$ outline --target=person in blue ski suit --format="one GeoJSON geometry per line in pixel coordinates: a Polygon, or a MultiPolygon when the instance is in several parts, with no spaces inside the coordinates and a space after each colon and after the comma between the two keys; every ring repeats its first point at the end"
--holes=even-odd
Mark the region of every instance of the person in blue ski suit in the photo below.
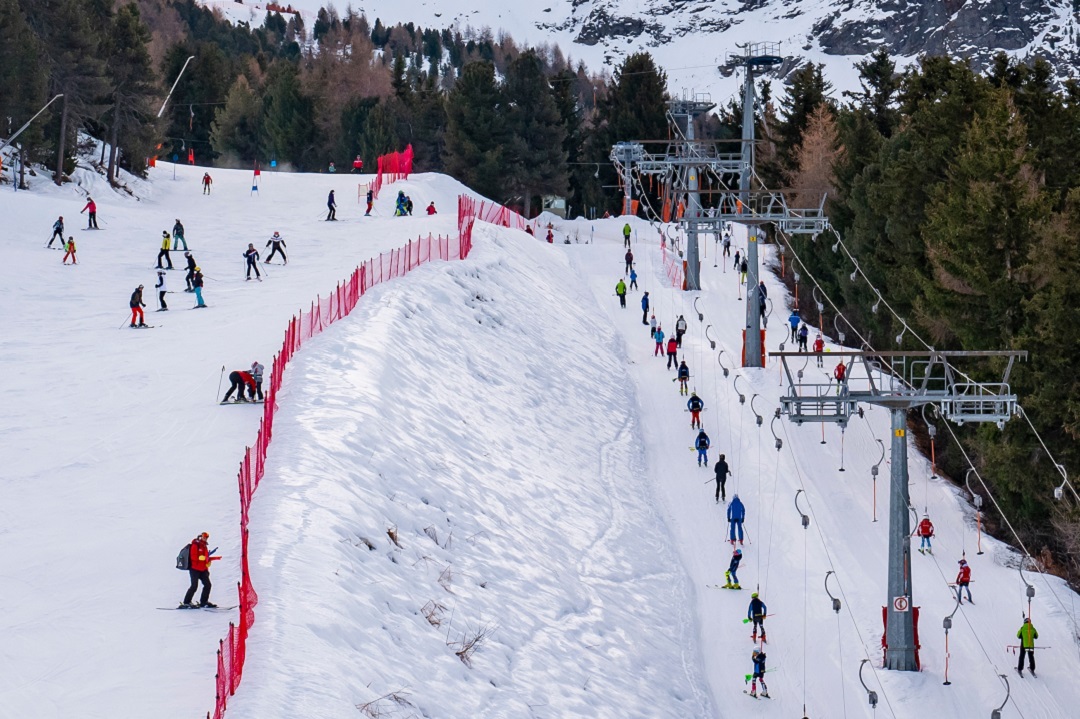
{"type": "Polygon", "coordinates": [[[797,341],[798,337],[798,331],[802,320],[799,313],[794,309],[788,319],[788,322],[791,328],[791,341],[797,341]]]}
{"type": "Polygon", "coordinates": [[[710,439],[702,428],[698,434],[694,445],[698,452],[698,466],[708,465],[708,460],[707,451],[710,445],[710,439]]]}
{"type": "Polygon", "coordinates": [[[743,528],[743,524],[745,517],[745,507],[736,493],[731,503],[729,504],[727,512],[727,518],[729,522],[729,541],[735,544],[737,535],[737,540],[741,545],[744,539],[743,528]]]}
{"type": "Polygon", "coordinates": [[[638,276],[635,269],[631,269],[629,276],[630,278],[630,289],[634,289],[634,290],[638,289],[637,280],[638,276]]]}
{"type": "Polygon", "coordinates": [[[752,655],[753,671],[751,679],[751,685],[750,696],[757,697],[757,683],[760,682],[762,690],[761,696],[767,698],[769,697],[767,686],[764,679],[764,673],[766,673],[766,656],[764,652],[759,649],[754,649],[752,655]]]}
{"type": "Polygon", "coordinates": [[[327,201],[328,213],[326,220],[329,221],[336,221],[336,209],[335,190],[330,190],[327,201]]]}
{"type": "Polygon", "coordinates": [[[680,395],[684,395],[688,393],[689,369],[684,359],[680,364],[678,368],[677,379],[679,383],[679,387],[680,395]]]}
{"type": "Polygon", "coordinates": [[[751,595],[752,597],[748,608],[747,617],[753,624],[752,638],[756,641],[757,639],[758,630],[760,627],[761,641],[766,643],[766,637],[763,623],[767,613],[767,608],[765,604],[759,597],[757,591],[751,595]]]}
{"type": "MultiPolygon", "coordinates": [[[[641,308],[643,313],[642,318],[642,324],[648,324],[648,314],[650,306],[649,294],[646,290],[643,294],[641,301],[641,308]]],[[[631,271],[631,289],[636,288],[636,272],[631,271]]]]}
{"type": "Polygon", "coordinates": [[[735,549],[728,569],[725,574],[726,581],[725,588],[736,589],[741,589],[737,575],[737,570],[742,558],[742,549],[735,549]]]}

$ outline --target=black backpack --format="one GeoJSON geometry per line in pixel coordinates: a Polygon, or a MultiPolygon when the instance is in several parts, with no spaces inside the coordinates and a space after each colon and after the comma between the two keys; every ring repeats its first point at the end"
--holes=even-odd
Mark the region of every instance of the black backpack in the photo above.
{"type": "Polygon", "coordinates": [[[179,570],[190,570],[190,552],[191,546],[189,542],[181,549],[176,558],[176,568],[179,570]]]}

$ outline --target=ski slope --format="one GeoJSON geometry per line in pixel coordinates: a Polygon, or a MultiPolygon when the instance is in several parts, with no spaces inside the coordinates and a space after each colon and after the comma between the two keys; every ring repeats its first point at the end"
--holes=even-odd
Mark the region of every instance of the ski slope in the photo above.
{"type": "MultiPolygon", "coordinates": [[[[1039,679],[1018,679],[1010,652],[1026,602],[1013,551],[983,536],[980,556],[968,504],[911,451],[911,500],[936,523],[935,556],[913,555],[914,603],[922,608],[920,674],[879,671],[885,578],[887,480],[878,484],[878,523],[872,522],[871,468],[888,436],[888,416],[875,408],[843,434],[837,429],[775,422],[785,446],[777,453],[769,427],[781,390],[778,365],[723,374],[703,332],[706,324],[732,368],[745,312],[734,273],[704,258],[701,294],[668,289],[653,229],[635,220],[638,270],[665,330],[683,313],[691,325],[683,346],[714,449],[727,455],[734,474],[727,486],[749,509],[741,593],[715,589],[729,560],[722,506],[713,502],[712,472],[696,467],[686,406],[640,320],[637,291],[620,310],[612,288],[622,272],[621,220],[561,223],[556,237],[594,238],[591,244],[547,245],[519,232],[479,225],[467,261],[430,264],[369,291],[352,315],[304,345],[286,372],[266,473],[252,507],[251,569],[259,598],[242,683],[227,716],[398,716],[477,717],[986,716],[1004,700],[1003,672],[1013,690],[1003,717],[1070,717],[1079,700],[1074,594],[1056,579],[1027,574],[1038,590],[1032,613],[1040,635],[1039,679]],[[755,586],[768,605],[769,701],[743,695],[753,645],[742,619],[755,586]],[[945,655],[941,621],[954,607],[948,583],[964,550],[973,570],[975,604],[961,606],[949,637],[949,686],[943,686],[945,655]],[[821,584],[830,569],[844,608],[837,617],[821,584]],[[857,676],[862,658],[871,659],[862,676],[882,700],[874,713],[857,676]],[[805,531],[792,501],[800,488],[813,522],[805,531]],[[462,662],[456,652],[479,633],[484,636],[462,662]]],[[[0,323],[0,434],[7,450],[0,480],[0,579],[12,598],[0,622],[0,716],[73,717],[203,716],[213,702],[214,652],[230,615],[157,611],[180,600],[188,579],[171,567],[177,549],[203,530],[225,558],[214,567],[214,601],[233,605],[238,566],[236,466],[258,423],[258,409],[213,403],[220,372],[271,360],[290,316],[347,274],[359,261],[423,234],[454,233],[458,182],[424,174],[385,189],[377,217],[362,219],[353,176],[264,174],[253,197],[250,173],[217,170],[212,196],[200,195],[201,169],[164,165],[128,199],[79,174],[99,204],[100,232],[80,231],[81,191],[38,184],[31,193],[1,192],[4,316],[0,323]],[[129,293],[139,282],[151,289],[160,235],[178,216],[207,279],[205,311],[191,312],[187,294],[169,294],[170,312],[155,313],[152,292],[147,295],[149,331],[124,328],[129,293]],[[244,282],[240,254],[249,241],[261,247],[276,229],[288,241],[289,266],[272,265],[264,282],[244,282]],[[61,267],[61,253],[43,249],[57,214],[63,214],[79,246],[79,267],[61,267]],[[445,213],[432,217],[387,218],[397,188],[445,213]],[[340,223],[321,223],[330,187],[337,188],[340,223]]],[[[782,286],[770,277],[770,350],[785,331],[782,286]]],[[[170,285],[181,290],[183,272],[170,272],[170,285]]]]}

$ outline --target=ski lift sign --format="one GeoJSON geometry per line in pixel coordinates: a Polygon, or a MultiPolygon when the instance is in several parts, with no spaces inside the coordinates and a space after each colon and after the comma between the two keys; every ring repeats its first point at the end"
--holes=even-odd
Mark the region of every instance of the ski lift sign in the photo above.
{"type": "Polygon", "coordinates": [[[899,612],[908,612],[910,607],[910,599],[906,596],[898,596],[893,599],[892,606],[894,611],[899,612]]]}

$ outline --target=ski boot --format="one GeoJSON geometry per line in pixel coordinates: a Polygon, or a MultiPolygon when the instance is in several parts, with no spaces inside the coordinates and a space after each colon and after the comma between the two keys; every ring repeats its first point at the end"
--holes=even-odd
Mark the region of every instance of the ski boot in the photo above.
{"type": "Polygon", "coordinates": [[[199,608],[217,608],[218,605],[215,604],[210,602],[203,602],[198,605],[199,608]]]}
{"type": "Polygon", "coordinates": [[[738,583],[731,585],[730,589],[741,590],[741,585],[738,583]]]}

